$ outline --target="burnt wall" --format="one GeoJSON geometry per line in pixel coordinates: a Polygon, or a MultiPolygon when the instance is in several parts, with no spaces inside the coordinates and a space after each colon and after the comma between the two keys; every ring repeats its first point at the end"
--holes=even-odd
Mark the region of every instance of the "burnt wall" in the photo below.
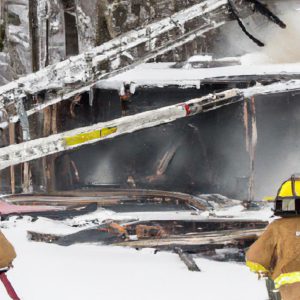
{"type": "MultiPolygon", "coordinates": [[[[248,198],[248,187],[251,176],[251,164],[249,150],[246,146],[247,137],[245,125],[244,104],[241,102],[202,114],[180,120],[167,124],[122,136],[93,145],[83,147],[75,151],[69,153],[70,160],[74,161],[77,167],[80,179],[78,185],[98,184],[103,185],[111,184],[123,187],[132,187],[133,183],[139,188],[154,188],[194,193],[219,193],[229,196],[244,199],[248,198]]],[[[258,96],[254,99],[257,133],[257,144],[254,157],[254,194],[255,198],[274,195],[281,182],[290,175],[300,170],[300,95],[288,93],[283,94],[258,96]]],[[[130,113],[134,113],[180,102],[201,95],[200,90],[193,89],[183,90],[174,88],[162,91],[161,89],[141,90],[136,93],[130,107],[130,113]]],[[[98,91],[92,111],[93,120],[87,112],[85,122],[106,121],[119,117],[121,113],[118,95],[111,91],[98,91]]],[[[57,180],[61,178],[59,160],[57,160],[57,180]]],[[[72,188],[66,185],[61,188],[72,188]]],[[[78,114],[81,118],[84,113],[78,114]]]]}
{"type": "MultiPolygon", "coordinates": [[[[59,132],[73,129],[84,126],[87,126],[95,123],[108,121],[119,118],[122,116],[120,97],[117,90],[105,90],[97,89],[94,96],[93,103],[89,103],[89,94],[87,93],[82,94],[80,101],[74,103],[74,100],[60,102],[59,114],[58,118],[60,121],[59,128],[59,132]]],[[[131,115],[179,103],[205,95],[211,92],[215,92],[219,89],[226,89],[226,85],[204,85],[199,89],[194,88],[188,89],[183,89],[176,87],[171,87],[147,89],[139,88],[131,97],[127,107],[126,115],[131,115]]]]}
{"type": "MultiPolygon", "coordinates": [[[[144,1],[138,0],[126,0],[116,1],[100,0],[97,7],[98,23],[96,34],[96,44],[98,45],[107,41],[121,34],[135,29],[169,16],[183,9],[185,9],[200,2],[195,0],[173,0],[169,1],[163,0],[148,0],[144,1]]],[[[211,45],[214,37],[218,31],[207,34],[208,39],[203,39],[203,37],[197,38],[193,41],[188,43],[185,45],[158,58],[159,61],[177,61],[184,60],[196,53],[213,51],[211,45]]],[[[175,30],[174,32],[158,41],[158,44],[162,44],[177,36],[175,30]]],[[[141,49],[139,56],[143,55],[143,50],[141,49]]],[[[189,26],[185,29],[189,30],[189,26]]]]}
{"type": "MultiPolygon", "coordinates": [[[[133,185],[128,178],[132,177],[137,188],[154,188],[187,192],[192,193],[221,193],[234,197],[238,191],[240,197],[246,198],[250,164],[249,157],[245,147],[245,132],[243,120],[243,103],[229,106],[168,124],[122,136],[93,145],[83,147],[69,154],[70,159],[76,164],[80,178],[79,185],[100,184],[106,185],[111,184],[124,187],[133,185]],[[163,159],[169,155],[169,159],[163,159]]],[[[198,97],[203,93],[207,93],[209,89],[205,90],[169,88],[164,90],[160,89],[144,90],[137,91],[130,105],[130,113],[135,113],[181,102],[193,98],[198,97]]],[[[99,91],[93,105],[93,121],[106,121],[119,117],[121,113],[118,95],[111,91],[99,91]]],[[[65,167],[59,166],[63,160],[57,160],[57,181],[64,177],[60,173],[65,167]]],[[[61,188],[72,188],[67,184],[61,188]]],[[[70,127],[70,121],[65,125],[70,127]]],[[[71,169],[69,176],[73,177],[71,169]]],[[[82,113],[77,115],[82,118],[82,113]]],[[[85,119],[88,124],[90,119],[85,119]]]]}
{"type": "MultiPolygon", "coordinates": [[[[122,34],[169,16],[182,9],[187,8],[199,2],[195,0],[175,0],[169,1],[163,0],[155,1],[149,0],[145,1],[135,0],[71,0],[67,1],[61,0],[50,1],[44,0],[20,0],[16,1],[5,1],[0,4],[1,12],[0,45],[0,59],[2,63],[0,69],[0,86],[25,74],[30,73],[51,64],[58,62],[78,53],[81,53],[110,40],[122,34]]],[[[184,60],[195,53],[212,50],[211,46],[213,38],[218,31],[208,34],[206,39],[200,37],[176,50],[170,52],[159,58],[164,61],[184,60]]],[[[176,36],[176,30],[170,34],[157,41],[158,45],[163,44],[176,36]]],[[[135,58],[145,54],[142,48],[134,53],[135,58]]],[[[187,31],[194,26],[187,25],[187,31]]],[[[221,12],[219,18],[225,18],[221,12]]]]}
{"type": "Polygon", "coordinates": [[[292,173],[300,172],[300,95],[292,93],[283,93],[274,95],[262,96],[256,96],[256,110],[258,135],[255,164],[255,194],[260,197],[267,196],[271,196],[275,194],[283,180],[287,179],[292,173]]]}

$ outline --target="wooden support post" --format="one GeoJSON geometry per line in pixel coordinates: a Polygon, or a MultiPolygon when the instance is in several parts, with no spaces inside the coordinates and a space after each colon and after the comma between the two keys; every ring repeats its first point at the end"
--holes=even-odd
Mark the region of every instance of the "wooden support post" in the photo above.
{"type": "Polygon", "coordinates": [[[23,165],[23,182],[22,186],[23,190],[24,193],[28,193],[32,191],[31,186],[32,186],[31,177],[31,173],[30,164],[27,162],[26,161],[23,165]]]}
{"type": "MultiPolygon", "coordinates": [[[[44,115],[43,130],[43,136],[45,137],[50,135],[51,133],[51,107],[48,107],[43,110],[44,115]]],[[[47,157],[43,157],[42,160],[43,170],[43,174],[44,180],[46,187],[46,191],[49,191],[49,184],[50,178],[51,176],[50,171],[48,168],[48,161],[47,157]]]]}
{"type": "Polygon", "coordinates": [[[29,0],[29,17],[30,21],[29,24],[29,28],[31,40],[31,47],[32,67],[32,71],[35,72],[39,70],[39,42],[38,23],[37,0],[29,0]]]}
{"type": "MultiPolygon", "coordinates": [[[[1,170],[0,173],[0,191],[4,194],[7,186],[7,174],[8,170],[1,170]]],[[[7,133],[8,129],[7,128],[3,130],[2,133],[1,137],[0,137],[2,141],[2,145],[4,146],[8,145],[7,137],[7,133]]]]}
{"type": "Polygon", "coordinates": [[[57,109],[58,104],[54,104],[52,107],[52,115],[51,122],[52,134],[57,134],[58,132],[57,120],[57,116],[58,108],[57,109]]]}
{"type": "MultiPolygon", "coordinates": [[[[10,123],[9,126],[9,143],[10,145],[15,144],[15,123],[10,123]]],[[[14,194],[15,194],[15,168],[14,166],[10,166],[10,174],[11,184],[11,193],[14,194]]]]}
{"type": "Polygon", "coordinates": [[[257,131],[256,116],[255,101],[254,97],[252,97],[250,102],[251,106],[251,138],[250,157],[250,166],[251,170],[249,184],[249,200],[252,201],[254,200],[254,176],[255,168],[254,163],[255,165],[255,160],[257,141],[257,131]]]}
{"type": "Polygon", "coordinates": [[[250,170],[248,188],[248,201],[253,201],[254,199],[254,186],[255,158],[257,142],[257,130],[256,117],[255,100],[253,96],[252,98],[245,101],[244,104],[244,123],[246,139],[246,149],[249,154],[250,164],[250,170]]]}
{"type": "MultiPolygon", "coordinates": [[[[45,137],[58,132],[57,123],[57,105],[53,105],[55,106],[48,107],[44,109],[44,114],[43,135],[45,137]]],[[[46,186],[46,192],[50,192],[54,191],[55,187],[55,165],[54,163],[55,159],[55,155],[50,156],[42,158],[42,162],[44,170],[44,175],[46,186]]]]}

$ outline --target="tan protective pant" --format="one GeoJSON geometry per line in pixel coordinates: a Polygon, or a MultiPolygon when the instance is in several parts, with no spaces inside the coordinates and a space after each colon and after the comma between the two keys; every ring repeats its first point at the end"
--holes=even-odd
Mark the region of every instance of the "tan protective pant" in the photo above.
{"type": "Polygon", "coordinates": [[[300,282],[296,283],[283,285],[281,288],[280,286],[280,292],[282,299],[283,300],[300,300],[300,282]]]}

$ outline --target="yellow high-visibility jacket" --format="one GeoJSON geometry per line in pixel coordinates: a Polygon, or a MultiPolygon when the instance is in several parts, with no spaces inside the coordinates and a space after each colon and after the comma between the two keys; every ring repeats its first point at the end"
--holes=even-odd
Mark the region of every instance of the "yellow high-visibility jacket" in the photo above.
{"type": "MultiPolygon", "coordinates": [[[[261,236],[250,248],[246,254],[246,262],[248,267],[253,271],[259,273],[267,273],[274,281],[277,289],[287,285],[291,285],[297,283],[300,283],[300,217],[289,217],[276,220],[267,227],[265,231],[261,236]]],[[[300,288],[298,296],[300,300],[300,288]]],[[[299,284],[293,286],[299,286],[299,284]]]]}
{"type": "Polygon", "coordinates": [[[4,268],[9,266],[15,258],[16,257],[16,253],[13,246],[12,245],[6,238],[2,232],[0,230],[0,268],[4,268]]]}

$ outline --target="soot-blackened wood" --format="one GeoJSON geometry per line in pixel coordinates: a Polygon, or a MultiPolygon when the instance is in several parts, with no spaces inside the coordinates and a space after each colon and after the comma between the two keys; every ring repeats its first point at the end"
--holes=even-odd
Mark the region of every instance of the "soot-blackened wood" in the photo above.
{"type": "MultiPolygon", "coordinates": [[[[10,166],[10,170],[11,188],[11,193],[14,194],[15,194],[16,190],[15,182],[16,184],[15,177],[15,166],[10,166]]],[[[9,143],[10,145],[15,144],[15,125],[14,123],[10,123],[9,126],[9,143]]]]}
{"type": "Polygon", "coordinates": [[[145,203],[158,202],[168,202],[184,204],[193,206],[200,210],[206,210],[211,207],[207,201],[195,196],[183,193],[157,190],[141,189],[122,189],[106,188],[102,189],[87,190],[82,189],[78,190],[56,191],[49,194],[35,194],[21,195],[12,197],[8,197],[8,201],[17,203],[38,204],[50,204],[59,203],[63,205],[78,204],[80,203],[95,202],[102,206],[109,206],[118,205],[122,202],[125,202],[135,200],[135,201],[139,200],[145,203]]]}
{"type": "Polygon", "coordinates": [[[38,71],[39,67],[39,44],[38,39],[39,41],[38,34],[39,36],[38,29],[38,23],[37,4],[37,0],[29,0],[29,6],[28,4],[29,10],[29,28],[31,40],[31,44],[32,64],[32,71],[34,72],[38,71]]]}
{"type": "Polygon", "coordinates": [[[265,230],[262,229],[246,229],[242,230],[226,230],[211,232],[205,232],[201,234],[177,235],[172,235],[168,237],[157,239],[146,239],[134,241],[128,241],[116,244],[120,246],[125,246],[135,248],[153,248],[167,250],[171,251],[176,247],[182,248],[188,246],[190,250],[194,248],[199,249],[203,248],[207,251],[209,248],[213,249],[220,248],[225,246],[242,245],[242,240],[256,240],[260,234],[265,230]]]}
{"type": "Polygon", "coordinates": [[[175,247],[174,250],[174,252],[178,254],[180,258],[185,264],[187,267],[189,271],[194,271],[199,272],[201,271],[195,262],[191,254],[188,253],[183,251],[181,248],[177,247],[175,247]]]}

